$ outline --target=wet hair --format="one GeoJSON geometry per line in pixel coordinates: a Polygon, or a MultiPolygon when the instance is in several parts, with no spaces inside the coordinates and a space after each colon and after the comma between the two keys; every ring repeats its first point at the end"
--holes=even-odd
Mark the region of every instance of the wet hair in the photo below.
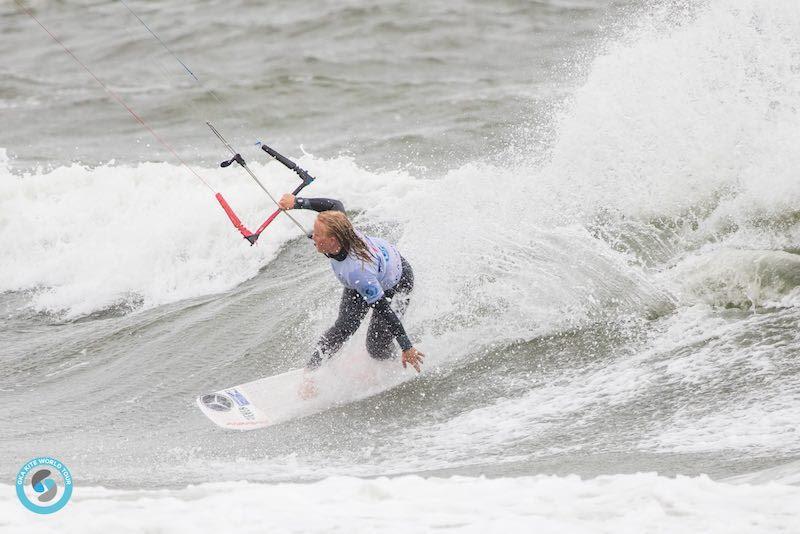
{"type": "Polygon", "coordinates": [[[326,228],[331,235],[335,237],[344,250],[349,254],[353,254],[359,258],[366,262],[372,262],[374,258],[365,242],[359,237],[351,223],[345,214],[339,211],[326,211],[318,214],[318,219],[326,228]]]}

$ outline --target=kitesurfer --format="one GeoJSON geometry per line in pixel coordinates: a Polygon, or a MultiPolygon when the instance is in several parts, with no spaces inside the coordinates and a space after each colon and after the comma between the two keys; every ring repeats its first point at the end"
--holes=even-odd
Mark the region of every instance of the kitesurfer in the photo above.
{"type": "Polygon", "coordinates": [[[320,212],[315,222],[312,237],[317,251],[330,258],[333,271],[344,287],[336,323],[319,339],[317,347],[306,367],[311,370],[319,367],[324,357],[331,357],[358,328],[370,308],[374,309],[367,333],[367,350],[374,359],[388,359],[394,356],[393,339],[396,339],[402,350],[402,365],[410,365],[419,373],[424,355],[413,347],[400,320],[407,306],[414,281],[412,268],[400,254],[395,246],[383,239],[365,235],[354,228],[345,213],[342,203],[337,200],[321,198],[301,198],[285,193],[278,203],[283,210],[308,209],[320,212]]]}

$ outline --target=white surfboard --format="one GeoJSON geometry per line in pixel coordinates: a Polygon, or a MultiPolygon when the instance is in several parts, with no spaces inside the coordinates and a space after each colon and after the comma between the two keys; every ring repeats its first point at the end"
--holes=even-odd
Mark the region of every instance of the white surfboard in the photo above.
{"type": "Polygon", "coordinates": [[[411,366],[404,370],[398,358],[385,361],[376,360],[359,351],[348,351],[328,361],[321,367],[313,372],[297,369],[278,375],[260,379],[197,397],[197,405],[206,416],[219,426],[228,429],[249,430],[268,427],[286,421],[314,414],[336,406],[356,401],[389,389],[413,377],[416,373],[411,366]]]}

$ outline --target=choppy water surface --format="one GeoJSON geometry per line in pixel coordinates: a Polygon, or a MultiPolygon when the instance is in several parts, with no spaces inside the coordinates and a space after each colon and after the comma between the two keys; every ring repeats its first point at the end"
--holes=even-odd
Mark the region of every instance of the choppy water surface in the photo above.
{"type": "MultiPolygon", "coordinates": [[[[224,102],[205,93],[118,2],[30,2],[37,16],[234,204],[247,224],[254,227],[272,210],[269,201],[242,172],[215,166],[227,154],[203,123],[212,120],[248,158],[254,171],[276,192],[295,187],[292,173],[260,156],[253,140],[268,141],[320,178],[307,194],[341,198],[360,228],[394,239],[415,268],[417,285],[405,326],[428,357],[423,375],[381,395],[263,431],[235,434],[213,427],[192,404],[195,394],[300,367],[336,311],[339,289],[323,260],[286,220],[281,221],[252,249],[234,232],[210,193],[121,109],[13,3],[2,8],[0,103],[4,156],[0,173],[0,459],[0,473],[9,482],[21,463],[38,453],[66,460],[82,485],[128,490],[228,481],[299,482],[337,476],[417,475],[443,477],[489,475],[509,491],[551,492],[559,479],[529,479],[533,475],[609,475],[610,491],[622,499],[632,486],[654,484],[636,472],[710,476],[713,480],[796,481],[800,436],[800,289],[800,154],[796,149],[800,102],[800,6],[791,1],[610,2],[599,0],[483,3],[212,2],[202,7],[169,1],[130,4],[224,102]]],[[[652,474],[671,496],[720,492],[708,479],[666,481],[652,474]]],[[[779,505],[797,498],[792,492],[770,497],[754,486],[752,497],[779,505]]],[[[407,482],[424,493],[430,481],[407,482]]],[[[346,350],[359,350],[363,331],[346,350]]]]}

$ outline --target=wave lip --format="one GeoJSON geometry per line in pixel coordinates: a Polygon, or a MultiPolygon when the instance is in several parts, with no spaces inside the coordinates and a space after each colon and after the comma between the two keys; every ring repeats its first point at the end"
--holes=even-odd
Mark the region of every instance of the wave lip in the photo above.
{"type": "Polygon", "coordinates": [[[680,264],[668,275],[682,287],[680,291],[684,301],[689,304],[700,302],[714,306],[725,307],[737,307],[746,309],[787,307],[800,305],[800,255],[774,250],[744,250],[724,248],[689,257],[680,264]]]}

